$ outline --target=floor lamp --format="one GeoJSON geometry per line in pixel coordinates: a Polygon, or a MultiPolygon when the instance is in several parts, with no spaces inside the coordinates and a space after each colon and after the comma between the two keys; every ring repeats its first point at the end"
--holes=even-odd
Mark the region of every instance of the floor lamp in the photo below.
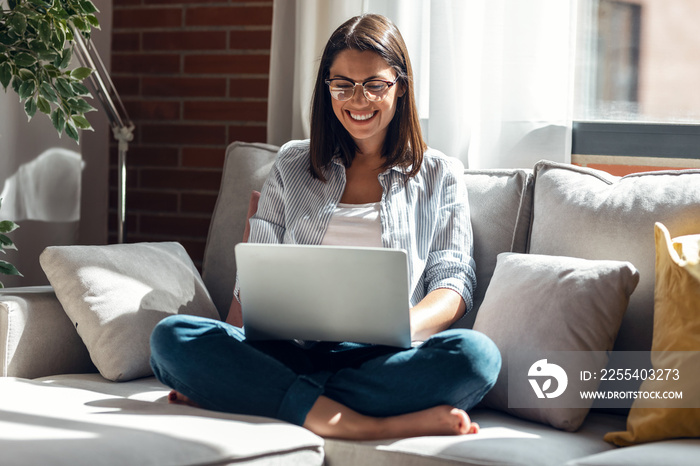
{"type": "Polygon", "coordinates": [[[95,70],[86,80],[91,89],[108,116],[113,135],[118,144],[118,179],[117,196],[118,200],[117,237],[118,243],[123,243],[125,235],[126,199],[126,158],[129,142],[133,140],[134,124],[130,119],[121,99],[97,50],[92,45],[90,39],[86,41],[77,29],[73,28],[73,34],[76,47],[75,52],[82,66],[88,67],[95,70]]]}

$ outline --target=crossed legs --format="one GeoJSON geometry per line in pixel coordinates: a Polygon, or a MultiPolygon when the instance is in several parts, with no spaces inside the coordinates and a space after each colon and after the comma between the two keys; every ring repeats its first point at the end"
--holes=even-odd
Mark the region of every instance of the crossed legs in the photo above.
{"type": "MultiPolygon", "coordinates": [[[[214,410],[279,418],[305,427],[321,436],[351,439],[372,439],[430,435],[454,435],[478,432],[478,425],[471,422],[466,411],[479,401],[493,384],[500,368],[500,357],[492,342],[476,332],[452,331],[444,332],[426,342],[423,348],[388,354],[370,360],[356,367],[344,368],[334,373],[326,372],[298,375],[287,365],[244,342],[244,337],[240,329],[219,322],[193,317],[177,316],[166,320],[157,327],[152,338],[152,363],[156,377],[174,389],[170,396],[170,402],[190,404],[214,410]]],[[[285,355],[296,350],[285,349],[285,355]]]]}
{"type": "MultiPolygon", "coordinates": [[[[304,427],[322,437],[364,440],[432,435],[461,435],[479,432],[478,423],[472,422],[465,411],[446,405],[442,405],[420,411],[395,416],[383,417],[375,417],[363,415],[321,394],[305,418],[304,427]]],[[[170,403],[200,407],[196,402],[172,389],[168,397],[170,403]]]]}

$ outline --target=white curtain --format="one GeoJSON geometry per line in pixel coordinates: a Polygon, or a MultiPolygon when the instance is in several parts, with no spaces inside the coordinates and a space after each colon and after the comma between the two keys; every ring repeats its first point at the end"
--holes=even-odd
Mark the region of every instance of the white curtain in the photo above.
{"type": "Polygon", "coordinates": [[[330,34],[348,18],[363,13],[378,13],[389,17],[399,28],[406,42],[414,69],[417,98],[426,141],[432,147],[459,158],[470,168],[529,168],[542,159],[570,163],[576,11],[576,0],[275,0],[273,22],[268,113],[268,142],[279,145],[291,139],[307,138],[309,134],[309,114],[311,94],[320,56],[330,34]]]}

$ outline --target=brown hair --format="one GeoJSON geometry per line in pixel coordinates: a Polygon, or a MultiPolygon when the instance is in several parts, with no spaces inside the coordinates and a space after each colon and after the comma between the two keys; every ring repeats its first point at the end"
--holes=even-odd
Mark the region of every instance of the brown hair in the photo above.
{"type": "Polygon", "coordinates": [[[368,14],[351,18],[335,30],[328,41],[322,55],[312,99],[310,147],[311,171],[313,176],[325,181],[322,170],[338,152],[346,168],[351,165],[357,150],[355,142],[333,112],[331,98],[325,80],[329,78],[330,68],[340,52],[349,49],[374,52],[381,56],[397,73],[398,81],[406,91],[397,101],[396,113],[389,125],[383,149],[385,159],[384,168],[399,166],[404,169],[409,176],[415,176],[420,168],[426,146],[423,140],[416,105],[413,86],[413,73],[407,49],[401,34],[394,24],[384,16],[373,14],[368,14]]]}

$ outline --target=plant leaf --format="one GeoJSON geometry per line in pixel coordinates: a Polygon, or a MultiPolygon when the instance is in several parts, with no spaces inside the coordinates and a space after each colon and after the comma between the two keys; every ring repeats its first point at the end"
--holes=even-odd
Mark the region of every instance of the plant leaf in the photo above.
{"type": "Polygon", "coordinates": [[[45,98],[41,96],[37,96],[37,106],[40,111],[48,115],[51,113],[51,108],[50,104],[45,98]]]}
{"type": "MultiPolygon", "coordinates": [[[[45,63],[44,68],[51,77],[57,77],[62,75],[62,73],[57,67],[52,64],[46,64],[45,63]]],[[[54,56],[50,59],[54,61],[57,57],[56,53],[54,56]]]]}
{"type": "Polygon", "coordinates": [[[8,220],[4,220],[6,221],[0,221],[0,233],[9,233],[15,230],[20,227],[15,222],[8,220]]]}
{"type": "Polygon", "coordinates": [[[47,44],[51,42],[51,26],[49,22],[43,19],[39,25],[38,33],[41,41],[47,44]]]}
{"type": "Polygon", "coordinates": [[[23,276],[17,269],[15,266],[6,261],[0,260],[0,272],[1,274],[18,276],[23,276]]]}
{"type": "Polygon", "coordinates": [[[77,80],[81,81],[83,80],[92,74],[94,70],[90,68],[86,67],[78,67],[71,71],[71,77],[72,77],[77,80]]]}
{"type": "MultiPolygon", "coordinates": [[[[65,37],[66,39],[65,33],[61,28],[57,26],[54,30],[54,32],[52,35],[52,42],[56,50],[62,50],[65,42],[65,37]]],[[[60,21],[59,24],[60,26],[60,21]]]]}
{"type": "Polygon", "coordinates": [[[26,30],[27,24],[27,17],[23,14],[19,12],[16,12],[8,19],[6,24],[9,26],[10,30],[14,31],[18,35],[23,35],[26,30]]]}
{"type": "Polygon", "coordinates": [[[69,82],[64,78],[57,78],[55,84],[58,91],[61,96],[67,99],[75,96],[75,92],[69,82]]]}
{"type": "Polygon", "coordinates": [[[80,6],[81,6],[84,13],[89,14],[94,13],[99,11],[92,2],[92,1],[88,0],[84,0],[80,2],[80,6]]]}
{"type": "Polygon", "coordinates": [[[57,95],[51,86],[49,82],[43,82],[40,87],[40,91],[41,95],[51,102],[58,103],[59,100],[57,95]]]}
{"type": "Polygon", "coordinates": [[[78,30],[82,31],[89,32],[90,28],[90,27],[82,18],[78,17],[74,17],[70,19],[72,22],[78,30]]]}
{"type": "Polygon", "coordinates": [[[88,88],[81,83],[77,82],[70,83],[75,93],[75,95],[82,96],[90,96],[91,94],[88,88]]]}
{"type": "MultiPolygon", "coordinates": [[[[55,12],[54,14],[54,18],[56,18],[60,20],[63,20],[67,19],[69,15],[65,9],[61,7],[53,10],[55,12]]],[[[58,27],[58,26],[55,22],[56,27],[58,27]]]]}
{"type": "Polygon", "coordinates": [[[8,249],[17,250],[17,248],[14,244],[12,240],[8,237],[6,235],[0,234],[0,246],[4,252],[5,249],[8,249]]]}
{"type": "Polygon", "coordinates": [[[28,97],[33,95],[36,89],[36,85],[34,81],[30,79],[30,81],[23,82],[20,86],[18,93],[20,100],[24,100],[28,97]]]}
{"type": "Polygon", "coordinates": [[[74,122],[76,127],[85,130],[94,130],[89,122],[84,116],[80,115],[75,115],[71,117],[73,121],[74,122]]]}
{"type": "Polygon", "coordinates": [[[27,115],[29,120],[34,116],[37,110],[37,104],[34,98],[29,98],[26,102],[24,107],[26,115],[27,115]]]}
{"type": "Polygon", "coordinates": [[[90,14],[86,16],[86,18],[89,24],[93,27],[97,29],[101,29],[98,18],[94,15],[90,14]]]}
{"type": "Polygon", "coordinates": [[[19,94],[19,89],[22,83],[22,80],[17,77],[13,77],[11,84],[14,91],[18,94],[19,94]]]}
{"type": "Polygon", "coordinates": [[[31,50],[36,53],[36,55],[48,52],[48,48],[46,44],[40,40],[32,40],[28,45],[31,50]]]}
{"type": "Polygon", "coordinates": [[[60,137],[63,132],[65,125],[65,116],[63,110],[57,107],[51,114],[51,120],[54,127],[57,131],[60,137]]]}
{"type": "Polygon", "coordinates": [[[18,73],[19,77],[24,81],[33,80],[37,79],[33,72],[27,69],[23,68],[22,68],[18,70],[18,73]]]}
{"type": "Polygon", "coordinates": [[[68,100],[68,104],[70,108],[80,114],[83,114],[91,111],[95,111],[96,109],[87,103],[84,99],[80,98],[72,98],[68,100]]]}
{"type": "Polygon", "coordinates": [[[42,0],[30,0],[30,4],[31,3],[41,8],[44,8],[48,5],[42,0]]]}
{"type": "Polygon", "coordinates": [[[63,69],[67,67],[70,63],[70,61],[72,57],[72,52],[70,48],[66,48],[63,52],[62,58],[60,63],[58,67],[59,69],[63,69]]]}
{"type": "Polygon", "coordinates": [[[65,123],[65,131],[68,136],[73,139],[77,142],[79,143],[79,133],[76,127],[73,122],[74,121],[68,120],[65,123]]]}
{"type": "Polygon", "coordinates": [[[19,52],[15,57],[15,62],[18,67],[25,68],[32,66],[37,63],[36,57],[28,53],[24,52],[19,52]]]}
{"type": "Polygon", "coordinates": [[[3,88],[6,89],[10,82],[12,77],[12,68],[9,63],[5,62],[5,63],[0,64],[0,84],[2,84],[3,88]]]}
{"type": "MultiPolygon", "coordinates": [[[[39,59],[45,62],[52,62],[56,60],[57,54],[52,50],[48,50],[44,52],[38,52],[38,55],[37,53],[39,59]]],[[[50,65],[44,65],[45,68],[50,65]]]]}

